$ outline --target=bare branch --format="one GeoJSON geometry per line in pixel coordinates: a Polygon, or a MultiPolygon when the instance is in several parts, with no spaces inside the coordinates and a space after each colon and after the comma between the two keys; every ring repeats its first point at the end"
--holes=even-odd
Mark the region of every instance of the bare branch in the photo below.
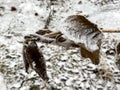
{"type": "Polygon", "coordinates": [[[60,32],[53,32],[51,33],[43,35],[46,37],[50,37],[48,38],[56,36],[62,33],[60,32]]]}
{"type": "Polygon", "coordinates": [[[107,33],[120,33],[120,30],[100,30],[104,33],[104,32],[107,33]]]}

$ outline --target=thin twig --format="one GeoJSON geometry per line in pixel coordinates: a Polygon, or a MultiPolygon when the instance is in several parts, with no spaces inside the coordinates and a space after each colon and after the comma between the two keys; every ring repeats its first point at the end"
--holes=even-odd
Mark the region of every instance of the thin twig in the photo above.
{"type": "Polygon", "coordinates": [[[120,30],[101,30],[102,32],[109,33],[120,33],[120,30]]]}
{"type": "Polygon", "coordinates": [[[51,8],[51,0],[48,1],[48,0],[47,1],[49,2],[47,2],[48,6],[47,8],[51,9],[50,10],[48,17],[46,20],[45,24],[44,29],[48,29],[50,23],[53,15],[53,10],[51,8]]]}
{"type": "Polygon", "coordinates": [[[50,37],[48,38],[56,36],[62,33],[60,32],[51,32],[53,33],[45,34],[44,37],[50,37]]]}

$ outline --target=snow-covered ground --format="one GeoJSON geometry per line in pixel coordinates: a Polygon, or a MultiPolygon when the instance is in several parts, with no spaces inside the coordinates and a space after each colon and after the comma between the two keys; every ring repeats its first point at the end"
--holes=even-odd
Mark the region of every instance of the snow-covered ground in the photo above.
{"type": "MultiPolygon", "coordinates": [[[[23,38],[24,36],[29,34],[33,34],[40,29],[44,28],[45,23],[47,18],[48,18],[50,11],[52,11],[52,18],[49,25],[49,29],[55,31],[60,29],[61,21],[63,21],[67,16],[74,15],[83,15],[87,17],[90,21],[96,23],[100,29],[101,28],[111,30],[120,30],[120,1],[118,0],[114,0],[114,4],[111,0],[50,0],[52,1],[52,5],[50,7],[49,3],[50,4],[49,0],[0,0],[0,72],[3,74],[0,74],[0,84],[4,87],[0,89],[2,90],[6,90],[6,88],[9,90],[33,90],[32,88],[40,88],[40,89],[41,90],[47,90],[44,83],[33,70],[30,70],[29,74],[25,73],[23,60],[22,55],[22,48],[24,39],[23,38]]],[[[93,72],[96,67],[97,66],[93,65],[89,59],[83,59],[80,55],[79,50],[74,48],[67,50],[65,48],[46,44],[44,44],[38,43],[39,47],[43,46],[41,48],[46,60],[48,75],[50,79],[50,84],[54,86],[56,88],[62,90],[119,90],[120,86],[120,75],[118,76],[112,75],[114,76],[112,81],[109,81],[98,78],[94,72],[93,72]]],[[[104,33],[105,37],[109,39],[109,44],[108,42],[107,46],[105,42],[106,47],[111,46],[112,46],[113,39],[119,41],[120,37],[119,33],[104,33]]],[[[105,56],[104,58],[108,64],[111,61],[114,65],[114,55],[111,60],[107,60],[105,56]]],[[[120,74],[119,70],[113,65],[114,69],[115,67],[115,72],[119,72],[117,73],[120,74]]],[[[34,89],[35,90],[39,90],[39,89],[34,89]]],[[[114,48],[115,44],[112,48],[114,48]]]]}
{"type": "Polygon", "coordinates": [[[4,76],[0,73],[0,84],[1,90],[7,90],[7,88],[4,80],[4,76]]]}

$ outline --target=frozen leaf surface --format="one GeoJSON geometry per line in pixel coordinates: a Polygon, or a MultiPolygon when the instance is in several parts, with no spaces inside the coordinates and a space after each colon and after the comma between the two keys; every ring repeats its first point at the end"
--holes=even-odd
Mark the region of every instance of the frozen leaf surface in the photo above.
{"type": "Polygon", "coordinates": [[[64,23],[62,28],[61,31],[63,34],[64,35],[69,39],[73,41],[81,46],[85,47],[88,51],[92,51],[91,52],[96,50],[99,49],[98,44],[101,40],[103,36],[102,32],[98,29],[97,25],[96,25],[92,23],[83,16],[79,15],[72,15],[74,16],[69,16],[64,22],[66,23],[64,23]]]}

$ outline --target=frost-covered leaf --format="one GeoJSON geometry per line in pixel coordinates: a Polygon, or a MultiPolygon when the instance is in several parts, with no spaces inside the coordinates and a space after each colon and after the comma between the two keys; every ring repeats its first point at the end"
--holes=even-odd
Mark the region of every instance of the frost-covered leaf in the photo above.
{"type": "MultiPolygon", "coordinates": [[[[99,64],[99,57],[100,49],[99,49],[101,45],[101,41],[103,37],[103,36],[102,32],[98,29],[97,25],[96,25],[92,23],[87,19],[83,16],[79,15],[71,15],[73,16],[69,16],[64,22],[65,23],[62,23],[61,27],[63,28],[60,30],[63,35],[64,35],[66,39],[73,41],[74,44],[75,42],[74,46],[75,44],[81,47],[81,53],[82,57],[86,58],[90,58],[91,59],[93,64],[99,64]]],[[[67,46],[69,46],[68,44],[67,46]]]]}
{"type": "Polygon", "coordinates": [[[100,45],[99,41],[100,42],[103,36],[102,32],[98,29],[97,25],[96,25],[92,23],[87,19],[83,16],[79,15],[74,15],[70,16],[66,19],[61,27],[63,28],[59,30],[63,33],[62,34],[66,36],[66,38],[67,38],[73,41],[81,46],[86,48],[87,50],[92,52],[93,51],[97,50],[98,48],[98,42],[100,45]]]}

